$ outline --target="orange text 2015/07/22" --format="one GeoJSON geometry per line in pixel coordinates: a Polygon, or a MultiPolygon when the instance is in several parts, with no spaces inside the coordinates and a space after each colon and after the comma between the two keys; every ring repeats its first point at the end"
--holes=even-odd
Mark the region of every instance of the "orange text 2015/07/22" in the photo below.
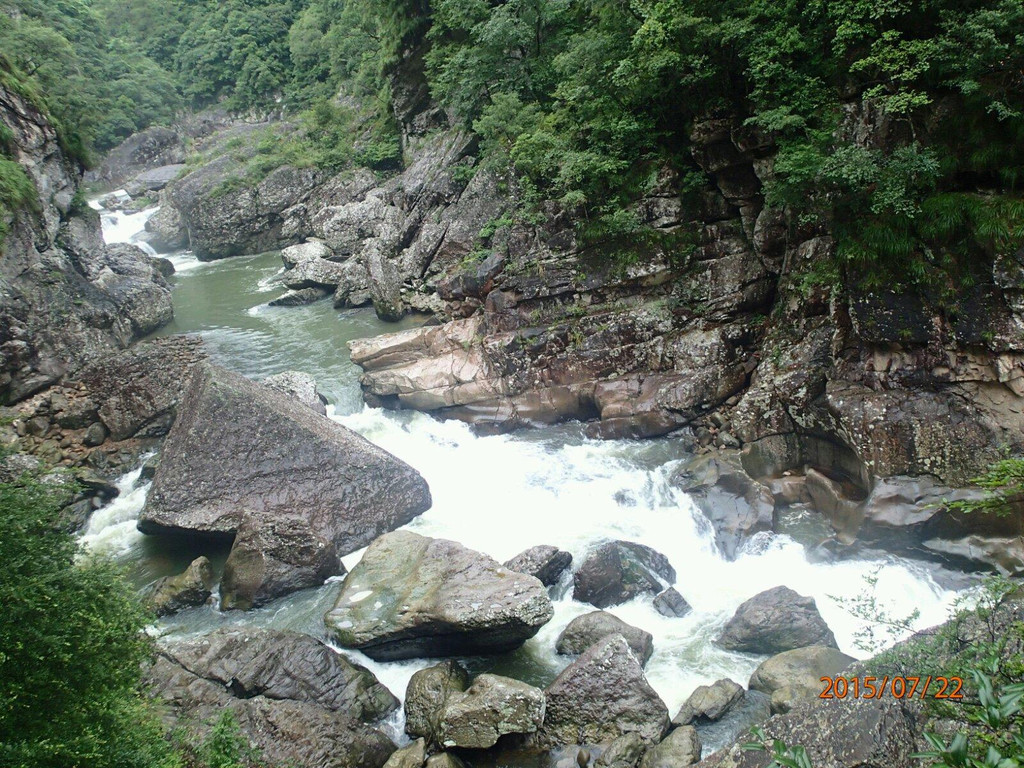
{"type": "Polygon", "coordinates": [[[963,679],[958,677],[929,676],[887,676],[823,677],[819,679],[824,687],[818,697],[824,699],[869,699],[891,697],[898,699],[924,698],[963,700],[963,679]]]}

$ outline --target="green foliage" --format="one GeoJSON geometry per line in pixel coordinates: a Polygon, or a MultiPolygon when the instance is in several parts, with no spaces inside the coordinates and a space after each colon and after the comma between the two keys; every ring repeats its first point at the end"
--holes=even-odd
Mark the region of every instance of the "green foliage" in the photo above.
{"type": "Polygon", "coordinates": [[[766,768],[812,768],[812,763],[805,748],[801,746],[790,746],[780,739],[769,739],[760,727],[751,727],[750,734],[754,740],[743,744],[741,748],[745,751],[763,751],[768,753],[772,759],[766,768]]]}
{"type": "Polygon", "coordinates": [[[955,510],[970,513],[977,512],[994,514],[1004,516],[1013,513],[1016,507],[1024,502],[1024,458],[1008,458],[995,463],[982,475],[971,480],[972,484],[981,488],[988,492],[979,500],[967,500],[950,503],[949,507],[955,510]]]}
{"type": "Polygon", "coordinates": [[[242,733],[232,710],[228,709],[223,712],[214,725],[207,738],[198,751],[198,756],[205,768],[257,768],[263,765],[260,759],[259,751],[253,748],[242,733]]]}
{"type": "Polygon", "coordinates": [[[0,245],[2,245],[3,239],[7,232],[9,218],[19,209],[36,201],[36,189],[19,163],[7,159],[0,153],[0,245]]]}
{"type": "Polygon", "coordinates": [[[17,482],[0,484],[0,603],[5,607],[0,618],[0,758],[3,765],[43,768],[50,766],[169,768],[178,764],[140,687],[141,666],[151,653],[150,643],[141,630],[149,619],[122,573],[109,562],[82,556],[73,537],[58,527],[58,498],[53,487],[28,476],[17,482]]]}

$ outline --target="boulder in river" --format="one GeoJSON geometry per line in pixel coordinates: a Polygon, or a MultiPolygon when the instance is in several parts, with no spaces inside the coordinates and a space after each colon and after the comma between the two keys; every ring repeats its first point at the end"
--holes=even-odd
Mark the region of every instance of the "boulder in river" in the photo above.
{"type": "Polygon", "coordinates": [[[663,616],[680,618],[689,614],[692,610],[692,608],[682,595],[674,588],[670,587],[656,596],[653,602],[653,607],[663,616]]]}
{"type": "Polygon", "coordinates": [[[628,624],[612,614],[604,611],[596,611],[574,618],[556,640],[556,649],[559,654],[580,654],[595,643],[609,635],[618,634],[624,638],[642,665],[646,664],[653,652],[653,639],[650,633],[628,624]]]}
{"type": "Polygon", "coordinates": [[[644,593],[657,594],[676,580],[676,573],[665,556],[645,545],[622,541],[612,541],[601,546],[589,555],[574,576],[574,599],[602,608],[620,604],[644,593]]]}
{"type": "Polygon", "coordinates": [[[553,616],[553,608],[544,586],[535,578],[506,569],[492,559],[452,541],[425,537],[408,531],[394,531],[375,540],[345,580],[334,608],[326,616],[327,625],[341,645],[359,650],[378,660],[504,652],[515,648],[537,633],[553,616]]]}
{"type": "Polygon", "coordinates": [[[507,677],[485,673],[475,678],[471,686],[463,692],[453,692],[447,700],[439,722],[438,740],[443,747],[486,749],[495,745],[500,737],[510,734],[527,734],[536,732],[545,717],[545,695],[540,689],[507,677]]]}
{"type": "Polygon", "coordinates": [[[375,445],[286,394],[211,364],[198,373],[178,408],[178,418],[167,439],[146,505],[139,518],[138,529],[147,534],[183,534],[225,539],[237,535],[227,566],[221,592],[224,605],[247,608],[299,588],[320,584],[327,575],[342,572],[339,557],[363,546],[380,534],[403,525],[431,506],[429,488],[416,471],[375,445]]]}
{"type": "Polygon", "coordinates": [[[548,748],[562,745],[605,743],[632,731],[648,742],[658,742],[669,728],[668,708],[645,679],[642,667],[621,635],[610,635],[592,646],[564,670],[546,689],[547,707],[543,725],[538,735],[539,744],[548,748]]]}
{"type": "Polygon", "coordinates": [[[433,744],[438,743],[440,720],[448,700],[453,694],[463,692],[469,685],[469,674],[462,665],[455,661],[450,660],[419,670],[413,674],[407,686],[405,697],[405,732],[413,737],[423,737],[433,744]]]}
{"type": "Polygon", "coordinates": [[[298,401],[306,405],[321,415],[327,415],[326,407],[328,400],[318,391],[314,377],[307,373],[296,371],[286,371],[281,373],[270,376],[263,380],[264,384],[292,396],[298,401]]]}
{"type": "Polygon", "coordinates": [[[741,604],[725,627],[717,642],[721,647],[732,650],[763,654],[777,653],[813,645],[836,647],[835,637],[819,613],[813,598],[803,596],[784,586],[779,586],[760,593],[741,604]]]}
{"type": "Polygon", "coordinates": [[[550,586],[556,583],[561,575],[571,564],[573,559],[570,553],[549,545],[537,545],[524,551],[505,563],[505,567],[511,570],[531,575],[538,579],[546,586],[550,586]]]}
{"type": "Polygon", "coordinates": [[[316,765],[325,768],[381,768],[395,750],[394,744],[379,730],[371,726],[397,707],[397,700],[368,670],[353,664],[314,638],[292,632],[250,629],[227,629],[184,641],[161,640],[149,677],[154,695],[162,701],[169,726],[179,728],[192,743],[202,743],[225,710],[232,712],[244,737],[260,750],[263,758],[276,764],[316,765]]]}
{"type": "Polygon", "coordinates": [[[824,688],[820,678],[837,676],[856,660],[834,648],[818,645],[787,651],[773,656],[762,663],[751,676],[748,688],[771,695],[771,708],[773,712],[788,712],[797,701],[817,699],[824,688]]]}
{"type": "Polygon", "coordinates": [[[743,699],[745,692],[742,686],[728,678],[723,678],[710,685],[704,685],[698,686],[686,701],[672,721],[673,725],[680,726],[687,725],[695,721],[717,721],[727,713],[743,699]]]}
{"type": "Polygon", "coordinates": [[[702,748],[701,741],[694,726],[683,726],[675,729],[659,743],[648,750],[640,762],[640,768],[682,768],[686,766],[695,764],[700,761],[702,748]]]}
{"type": "Polygon", "coordinates": [[[157,615],[162,616],[172,614],[184,608],[202,605],[211,597],[214,580],[213,568],[208,558],[203,556],[194,560],[182,574],[162,578],[154,585],[151,603],[157,615]]]}

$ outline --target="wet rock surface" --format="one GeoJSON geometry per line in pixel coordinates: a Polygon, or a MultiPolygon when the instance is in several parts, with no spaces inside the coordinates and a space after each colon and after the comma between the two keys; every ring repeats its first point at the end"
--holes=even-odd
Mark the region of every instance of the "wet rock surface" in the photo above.
{"type": "Polygon", "coordinates": [[[676,572],[664,556],[647,546],[631,542],[615,541],[600,546],[587,557],[574,576],[573,598],[603,608],[620,604],[644,593],[657,594],[676,579],[676,572]]]}
{"type": "Polygon", "coordinates": [[[397,531],[376,539],[346,579],[334,608],[326,616],[328,627],[342,646],[357,649],[378,660],[504,652],[519,646],[552,618],[553,609],[544,586],[533,577],[508,570],[490,558],[451,541],[424,537],[407,531],[397,531]]]}
{"type": "Polygon", "coordinates": [[[779,586],[758,594],[741,604],[716,641],[719,646],[731,650],[765,654],[776,653],[814,645],[836,646],[835,637],[819,614],[813,598],[802,596],[787,587],[779,586]]]}
{"type": "Polygon", "coordinates": [[[570,553],[549,545],[537,545],[526,550],[505,563],[505,568],[533,576],[546,586],[550,586],[556,583],[561,575],[571,565],[573,557],[570,553]]]}
{"type": "Polygon", "coordinates": [[[594,644],[608,635],[617,634],[624,638],[642,665],[646,664],[653,652],[653,638],[650,633],[626,623],[610,613],[603,611],[597,611],[574,618],[556,640],[556,647],[558,654],[581,654],[594,644]]]}

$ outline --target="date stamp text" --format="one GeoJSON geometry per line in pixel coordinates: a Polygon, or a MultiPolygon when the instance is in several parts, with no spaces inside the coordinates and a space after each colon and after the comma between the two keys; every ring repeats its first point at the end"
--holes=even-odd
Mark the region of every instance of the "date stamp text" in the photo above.
{"type": "Polygon", "coordinates": [[[929,676],[924,677],[912,676],[875,677],[871,676],[839,677],[823,677],[819,679],[824,687],[818,697],[824,699],[876,699],[887,697],[902,699],[918,698],[924,699],[930,696],[935,699],[963,699],[963,680],[959,677],[929,676]]]}

